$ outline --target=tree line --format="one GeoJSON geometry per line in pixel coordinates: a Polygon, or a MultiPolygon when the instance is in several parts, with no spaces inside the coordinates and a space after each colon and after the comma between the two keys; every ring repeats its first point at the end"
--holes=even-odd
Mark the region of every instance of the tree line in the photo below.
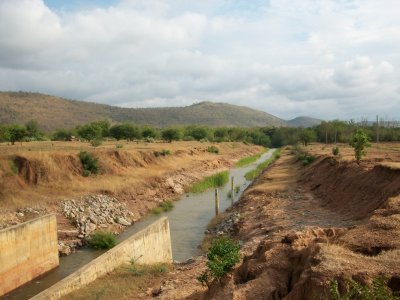
{"type": "Polygon", "coordinates": [[[94,145],[99,145],[104,139],[123,140],[145,140],[150,141],[159,139],[170,142],[180,140],[189,141],[193,140],[219,142],[236,141],[245,142],[270,147],[278,147],[300,143],[306,145],[311,142],[334,143],[350,143],[357,129],[362,129],[371,141],[375,141],[378,137],[381,142],[389,142],[400,141],[400,127],[379,124],[357,123],[350,121],[342,121],[336,120],[327,122],[323,121],[320,125],[309,128],[277,127],[243,128],[237,127],[223,127],[213,128],[200,125],[178,126],[163,128],[157,128],[150,126],[140,126],[132,123],[112,124],[107,120],[102,120],[82,125],[69,129],[60,129],[50,134],[42,132],[39,125],[36,121],[31,121],[25,124],[0,125],[0,142],[9,142],[13,144],[16,142],[49,140],[60,141],[70,141],[74,139],[89,141],[94,145]]]}

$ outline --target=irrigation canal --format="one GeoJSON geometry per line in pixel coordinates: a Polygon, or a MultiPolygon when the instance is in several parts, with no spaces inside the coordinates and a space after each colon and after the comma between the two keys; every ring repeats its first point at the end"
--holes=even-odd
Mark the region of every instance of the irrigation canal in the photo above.
{"type": "MultiPolygon", "coordinates": [[[[178,201],[174,202],[174,209],[169,212],[164,212],[158,215],[150,214],[128,228],[118,237],[118,241],[121,242],[160,218],[166,215],[169,219],[172,244],[172,251],[174,260],[179,261],[184,261],[196,255],[200,254],[199,246],[204,236],[204,232],[209,222],[215,215],[214,189],[198,194],[183,194],[178,201]]],[[[7,295],[3,296],[3,299],[14,300],[22,300],[29,299],[77,270],[95,258],[104,253],[104,250],[94,250],[87,248],[81,248],[76,252],[68,256],[60,258],[60,266],[53,270],[39,277],[15,290],[7,295]]],[[[243,192],[251,183],[251,181],[246,180],[244,176],[248,171],[252,170],[259,164],[271,157],[275,149],[271,149],[260,157],[255,163],[239,168],[234,168],[230,170],[230,176],[235,177],[235,186],[240,186],[240,192],[235,195],[234,200],[237,201],[243,192]]],[[[220,208],[220,212],[225,211],[231,204],[231,199],[227,196],[231,188],[231,184],[226,184],[224,187],[219,189],[220,208]]]]}

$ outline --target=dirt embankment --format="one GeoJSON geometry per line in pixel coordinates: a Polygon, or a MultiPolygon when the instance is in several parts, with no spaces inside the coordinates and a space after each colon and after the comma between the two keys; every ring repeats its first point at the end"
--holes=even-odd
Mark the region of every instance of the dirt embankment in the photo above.
{"type": "Polygon", "coordinates": [[[373,279],[383,276],[388,278],[388,286],[394,291],[400,291],[400,172],[390,156],[390,164],[379,162],[358,165],[348,160],[320,157],[312,164],[306,167],[301,166],[288,151],[284,151],[281,158],[254,182],[232,211],[227,214],[227,218],[240,215],[240,219],[232,225],[232,236],[242,241],[242,261],[219,282],[214,282],[208,291],[197,283],[195,278],[205,267],[205,261],[176,275],[177,281],[185,279],[185,283],[169,287],[173,281],[168,281],[165,290],[159,296],[163,299],[286,299],[330,299],[329,285],[334,279],[338,282],[340,290],[344,293],[348,279],[352,279],[364,284],[371,284],[373,279]]]}
{"type": "Polygon", "coordinates": [[[261,152],[261,147],[236,143],[223,143],[215,145],[219,148],[219,154],[207,152],[210,143],[188,142],[180,142],[168,144],[130,144],[122,149],[110,149],[109,145],[94,150],[72,142],[66,146],[73,148],[65,151],[34,151],[18,151],[0,156],[0,199],[2,210],[0,217],[0,224],[4,227],[25,221],[49,212],[57,213],[60,237],[77,245],[78,238],[88,233],[86,229],[95,230],[100,227],[104,230],[121,231],[124,227],[145,215],[153,208],[168,200],[173,200],[183,194],[188,186],[208,174],[231,167],[239,158],[261,152]],[[100,174],[83,177],[83,167],[78,155],[80,149],[89,152],[97,159],[101,170],[100,174]],[[96,211],[112,211],[117,210],[113,199],[124,204],[128,213],[120,216],[94,216],[96,211]],[[101,209],[90,207],[87,196],[103,197],[98,205],[101,209]],[[168,148],[172,154],[164,156],[156,153],[168,148]],[[66,209],[65,199],[74,199],[73,205],[67,203],[69,208],[66,209]],[[130,219],[126,222],[117,221],[122,218],[127,219],[128,214],[130,219]]]}

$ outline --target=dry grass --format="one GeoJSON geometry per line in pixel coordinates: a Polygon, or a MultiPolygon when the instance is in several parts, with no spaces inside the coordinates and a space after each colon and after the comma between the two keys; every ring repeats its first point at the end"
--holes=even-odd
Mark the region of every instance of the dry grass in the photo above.
{"type": "Polygon", "coordinates": [[[205,162],[213,162],[217,160],[232,161],[239,157],[260,151],[261,147],[246,145],[242,143],[219,143],[220,154],[217,159],[214,154],[206,152],[211,143],[189,142],[157,143],[132,142],[124,144],[123,149],[117,149],[114,142],[107,142],[94,150],[88,143],[76,142],[32,142],[14,146],[0,144],[0,207],[18,207],[18,206],[54,203],[60,198],[71,197],[92,193],[105,192],[112,194],[116,194],[152,184],[158,178],[181,169],[197,169],[205,162]],[[82,178],[82,167],[77,154],[83,150],[92,153],[99,161],[102,171],[100,175],[82,178]],[[24,169],[18,176],[14,174],[9,162],[17,156],[27,160],[29,166],[24,169]],[[155,157],[153,152],[163,149],[171,150],[172,155],[164,157],[155,157]],[[38,182],[35,182],[35,177],[39,177],[38,182]]]}
{"type": "Polygon", "coordinates": [[[165,275],[164,273],[169,272],[173,270],[173,266],[169,265],[159,265],[147,266],[134,266],[128,265],[121,267],[110,273],[98,279],[87,286],[80,289],[62,298],[66,300],[95,299],[136,299],[139,294],[147,293],[147,288],[152,286],[156,287],[161,285],[161,280],[165,275]]]}

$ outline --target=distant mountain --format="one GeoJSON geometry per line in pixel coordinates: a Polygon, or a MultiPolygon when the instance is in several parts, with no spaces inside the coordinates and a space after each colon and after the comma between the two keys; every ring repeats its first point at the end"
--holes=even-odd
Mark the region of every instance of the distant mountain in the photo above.
{"type": "Polygon", "coordinates": [[[238,126],[245,127],[268,126],[297,126],[295,123],[291,124],[282,119],[267,113],[246,107],[223,103],[203,102],[184,107],[150,108],[124,108],[81,101],[69,100],[58,97],[36,93],[18,92],[0,92],[0,124],[19,123],[25,123],[31,120],[36,120],[41,126],[43,130],[50,131],[61,128],[70,128],[96,120],[109,119],[112,123],[125,122],[133,122],[139,124],[146,124],[161,127],[173,125],[186,125],[195,124],[213,126],[238,126]]]}
{"type": "Polygon", "coordinates": [[[323,121],[320,119],[302,116],[298,117],[297,117],[291,120],[288,120],[287,123],[293,127],[303,127],[305,128],[314,126],[318,125],[323,121]]]}

